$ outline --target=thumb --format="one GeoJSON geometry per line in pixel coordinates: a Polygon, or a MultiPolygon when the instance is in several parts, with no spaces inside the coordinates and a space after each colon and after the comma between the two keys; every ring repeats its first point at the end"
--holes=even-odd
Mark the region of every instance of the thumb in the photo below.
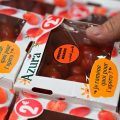
{"type": "Polygon", "coordinates": [[[102,25],[100,25],[88,28],[86,31],[87,38],[88,37],[91,41],[89,41],[95,43],[100,44],[110,44],[116,41],[116,38],[117,40],[120,36],[120,12],[118,15],[110,19],[102,25]]]}

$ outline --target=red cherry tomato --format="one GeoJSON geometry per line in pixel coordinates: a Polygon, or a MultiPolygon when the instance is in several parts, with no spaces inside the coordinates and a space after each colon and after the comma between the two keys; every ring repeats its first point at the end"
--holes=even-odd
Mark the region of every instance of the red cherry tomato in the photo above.
{"type": "Polygon", "coordinates": [[[81,49],[83,50],[83,56],[82,63],[81,63],[83,68],[85,69],[86,73],[89,73],[90,72],[93,65],[95,61],[96,60],[97,60],[99,55],[101,54],[101,50],[99,50],[99,49],[92,46],[87,46],[85,45],[80,48],[81,49]]]}
{"type": "Polygon", "coordinates": [[[70,71],[72,75],[78,74],[82,74],[84,71],[84,70],[81,66],[75,65],[74,64],[71,68],[71,71],[70,71]]]}
{"type": "Polygon", "coordinates": [[[13,28],[13,26],[9,24],[5,23],[7,24],[2,24],[0,27],[0,36],[2,40],[9,40],[14,42],[15,40],[15,34],[13,28]]]}
{"type": "Polygon", "coordinates": [[[85,74],[80,74],[82,75],[74,75],[67,78],[67,80],[79,82],[86,83],[87,81],[86,82],[86,78],[85,74]]]}
{"type": "Polygon", "coordinates": [[[46,65],[48,66],[43,66],[45,67],[41,69],[44,69],[42,71],[42,75],[47,77],[56,78],[61,78],[61,74],[60,73],[55,67],[56,66],[50,65],[46,65]]]}
{"type": "Polygon", "coordinates": [[[117,120],[113,113],[109,111],[103,110],[99,112],[98,116],[99,120],[117,120]]]}
{"type": "Polygon", "coordinates": [[[83,59],[81,64],[87,74],[90,72],[93,65],[96,59],[95,58],[91,56],[88,56],[84,58],[83,59]]]}
{"type": "Polygon", "coordinates": [[[68,75],[69,69],[67,64],[63,64],[58,62],[55,60],[53,60],[52,63],[59,72],[61,73],[62,77],[62,78],[66,78],[68,75]]]}
{"type": "Polygon", "coordinates": [[[90,108],[86,107],[80,107],[72,109],[69,113],[72,115],[74,115],[78,117],[83,117],[87,116],[90,112],[90,108]]]}
{"type": "MultiPolygon", "coordinates": [[[[51,45],[47,45],[45,50],[44,53],[43,60],[44,64],[51,64],[51,63],[53,60],[53,53],[54,51],[52,46],[51,45]]],[[[39,43],[38,42],[38,44],[39,44],[39,43]]]]}
{"type": "Polygon", "coordinates": [[[57,71],[53,71],[47,74],[49,76],[47,77],[56,78],[61,78],[61,74],[57,71]]]}

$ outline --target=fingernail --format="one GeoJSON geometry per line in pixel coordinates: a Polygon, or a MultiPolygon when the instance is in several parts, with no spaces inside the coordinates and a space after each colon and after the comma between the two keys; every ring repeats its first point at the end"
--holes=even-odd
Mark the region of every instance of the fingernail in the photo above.
{"type": "Polygon", "coordinates": [[[102,30],[100,27],[99,27],[93,26],[95,27],[89,27],[87,30],[87,34],[90,34],[97,35],[101,34],[102,30]]]}

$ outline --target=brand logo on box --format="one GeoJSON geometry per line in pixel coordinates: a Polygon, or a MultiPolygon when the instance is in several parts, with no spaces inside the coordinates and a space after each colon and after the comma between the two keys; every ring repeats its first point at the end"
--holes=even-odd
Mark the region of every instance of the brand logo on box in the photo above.
{"type": "Polygon", "coordinates": [[[17,102],[17,104],[15,106],[15,111],[18,115],[19,116],[25,118],[34,118],[42,114],[43,110],[42,104],[37,100],[30,98],[26,98],[24,99],[23,99],[17,102]]]}
{"type": "Polygon", "coordinates": [[[29,66],[27,70],[26,75],[22,76],[21,77],[21,78],[26,79],[30,81],[32,81],[31,77],[35,74],[37,66],[38,66],[41,55],[41,53],[35,53],[33,56],[29,66]]]}

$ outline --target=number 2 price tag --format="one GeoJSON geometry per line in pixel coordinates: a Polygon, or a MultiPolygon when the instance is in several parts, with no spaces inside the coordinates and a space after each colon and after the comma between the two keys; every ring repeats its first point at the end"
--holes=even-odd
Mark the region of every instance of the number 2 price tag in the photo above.
{"type": "Polygon", "coordinates": [[[23,99],[17,102],[15,106],[15,110],[18,115],[19,116],[25,118],[34,118],[42,114],[43,110],[42,104],[37,100],[30,98],[25,98],[27,99],[23,99]]]}
{"type": "Polygon", "coordinates": [[[52,15],[48,17],[42,22],[41,28],[44,30],[48,30],[48,31],[53,29],[60,25],[63,21],[64,19],[61,17],[52,15]]]}

